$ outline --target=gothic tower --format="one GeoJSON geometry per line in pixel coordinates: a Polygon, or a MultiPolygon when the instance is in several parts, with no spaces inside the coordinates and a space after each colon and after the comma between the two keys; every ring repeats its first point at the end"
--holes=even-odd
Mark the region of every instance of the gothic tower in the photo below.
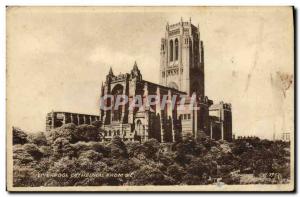
{"type": "Polygon", "coordinates": [[[182,20],[178,23],[170,25],[168,23],[166,26],[165,37],[161,39],[161,46],[160,75],[160,84],[166,86],[177,89],[181,91],[185,92],[190,96],[194,91],[203,96],[205,95],[204,86],[204,56],[203,43],[200,39],[200,34],[199,27],[195,27],[191,22],[191,18],[188,22],[184,22],[182,20]]]}

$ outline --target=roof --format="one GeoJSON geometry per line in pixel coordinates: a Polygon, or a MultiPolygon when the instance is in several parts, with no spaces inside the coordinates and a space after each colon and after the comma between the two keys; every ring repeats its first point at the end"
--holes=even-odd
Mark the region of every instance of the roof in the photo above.
{"type": "Polygon", "coordinates": [[[73,112],[59,111],[52,111],[46,114],[55,113],[64,113],[73,114],[82,115],[95,116],[100,116],[98,115],[90,114],[86,114],[73,112]]]}
{"type": "Polygon", "coordinates": [[[170,90],[177,93],[186,95],[188,93],[180,91],[176,89],[165,86],[151,82],[144,80],[142,81],[144,82],[151,85],[156,86],[162,89],[170,90]]]}

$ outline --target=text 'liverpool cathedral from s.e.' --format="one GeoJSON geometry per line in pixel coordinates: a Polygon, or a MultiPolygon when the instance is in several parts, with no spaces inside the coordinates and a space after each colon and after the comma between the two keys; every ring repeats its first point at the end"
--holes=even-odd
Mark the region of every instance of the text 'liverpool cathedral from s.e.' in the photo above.
{"type": "MultiPolygon", "coordinates": [[[[104,140],[109,140],[118,134],[125,141],[146,141],[149,139],[154,138],[161,142],[174,142],[189,136],[197,137],[204,134],[209,137],[216,140],[220,139],[230,141],[232,140],[232,121],[231,104],[221,102],[216,104],[205,95],[204,50],[204,45],[200,38],[200,34],[199,27],[194,26],[191,21],[185,22],[181,20],[180,22],[172,25],[167,24],[164,38],[161,39],[160,58],[159,84],[144,80],[135,61],[132,69],[129,73],[114,75],[111,67],[105,81],[102,85],[101,90],[101,97],[108,95],[116,96],[119,95],[125,95],[130,99],[140,94],[145,107],[141,108],[137,107],[131,109],[128,104],[120,106],[117,109],[113,107],[109,110],[100,109],[100,116],[95,116],[63,112],[51,112],[47,114],[46,130],[72,122],[78,125],[83,124],[91,124],[92,120],[99,120],[104,131],[104,140]],[[165,108],[161,108],[159,104],[164,95],[169,101],[173,95],[183,96],[187,97],[181,105],[186,106],[190,105],[192,97],[196,98],[193,103],[198,109],[186,107],[182,110],[178,110],[179,101],[173,106],[167,104],[165,108]],[[156,105],[152,106],[147,105],[147,95],[155,95],[160,98],[156,105]]],[[[111,105],[114,105],[113,101],[109,101],[111,105]]]]}

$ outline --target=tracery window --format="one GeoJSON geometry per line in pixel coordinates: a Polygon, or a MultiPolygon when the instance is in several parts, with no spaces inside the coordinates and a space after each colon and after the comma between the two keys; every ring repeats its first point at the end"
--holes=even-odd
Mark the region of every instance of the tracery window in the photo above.
{"type": "Polygon", "coordinates": [[[178,60],[178,54],[179,56],[178,52],[179,48],[178,47],[178,40],[176,37],[175,42],[175,60],[178,60]]]}
{"type": "Polygon", "coordinates": [[[173,44],[173,40],[170,40],[170,61],[173,61],[173,46],[174,48],[173,44]]]}
{"type": "Polygon", "coordinates": [[[121,120],[122,110],[122,105],[118,105],[118,108],[117,109],[115,108],[116,102],[118,95],[122,95],[123,93],[123,86],[121,85],[117,85],[113,88],[112,93],[112,94],[114,98],[113,101],[114,99],[114,104],[112,110],[112,121],[119,121],[121,120]]]}

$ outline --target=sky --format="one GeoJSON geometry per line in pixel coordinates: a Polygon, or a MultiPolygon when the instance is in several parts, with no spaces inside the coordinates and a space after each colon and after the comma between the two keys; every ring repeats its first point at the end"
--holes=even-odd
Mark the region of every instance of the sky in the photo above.
{"type": "Polygon", "coordinates": [[[7,11],[7,129],[16,126],[28,131],[44,131],[45,125],[46,113],[52,111],[65,111],[92,114],[99,114],[98,110],[101,85],[111,66],[115,74],[130,72],[136,60],[144,79],[155,83],[159,82],[160,41],[164,35],[167,22],[171,24],[179,22],[182,16],[184,21],[188,21],[190,17],[194,25],[200,27],[200,39],[204,42],[205,64],[205,87],[206,95],[216,103],[222,101],[232,103],[233,127],[233,133],[238,136],[255,136],[272,139],[274,132],[277,138],[282,132],[294,132],[294,58],[292,9],[287,7],[170,7],[142,8],[76,7],[9,7],[7,11]]]}

